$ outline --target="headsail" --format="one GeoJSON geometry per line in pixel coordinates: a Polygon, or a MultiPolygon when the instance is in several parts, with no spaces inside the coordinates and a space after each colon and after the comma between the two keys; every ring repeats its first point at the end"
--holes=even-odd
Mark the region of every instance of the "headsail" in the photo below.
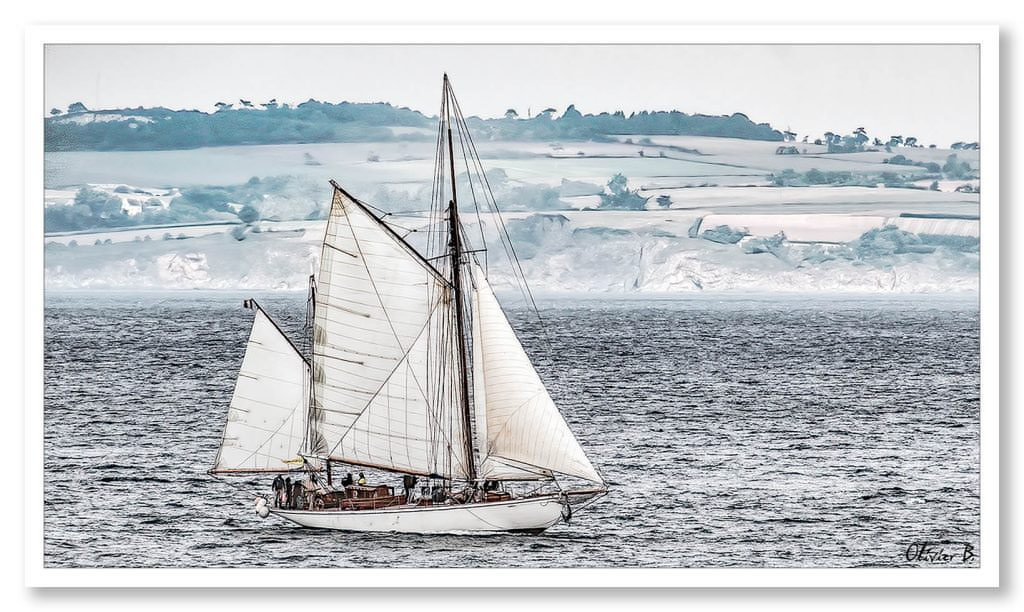
{"type": "Polygon", "coordinates": [[[437,474],[454,478],[465,478],[471,458],[464,455],[466,433],[458,412],[460,393],[456,378],[456,350],[450,283],[361,204],[336,185],[321,260],[315,311],[313,365],[313,410],[330,457],[345,462],[416,474],[437,474]]]}
{"type": "Polygon", "coordinates": [[[474,265],[474,382],[479,449],[482,460],[480,470],[481,478],[510,479],[536,478],[554,472],[578,477],[598,483],[604,482],[587,457],[548,393],[510,325],[480,268],[474,265]]]}
{"type": "Polygon", "coordinates": [[[301,459],[297,456],[303,446],[306,431],[309,384],[309,365],[263,310],[256,306],[254,319],[242,364],[231,401],[221,446],[211,472],[217,473],[278,472],[301,466],[301,459]]]}

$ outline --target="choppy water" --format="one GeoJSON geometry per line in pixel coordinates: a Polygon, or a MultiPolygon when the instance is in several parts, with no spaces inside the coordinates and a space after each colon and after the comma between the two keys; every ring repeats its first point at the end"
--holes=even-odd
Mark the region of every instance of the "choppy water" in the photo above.
{"type": "MultiPolygon", "coordinates": [[[[46,301],[44,547],[47,566],[256,566],[309,567],[342,566],[794,566],[963,565],[963,543],[974,548],[968,566],[979,563],[979,317],[975,301],[853,299],[573,301],[542,302],[551,350],[545,353],[538,326],[523,309],[510,308],[511,318],[568,421],[615,488],[607,498],[541,535],[423,536],[322,532],[255,517],[249,496],[204,475],[213,460],[250,320],[239,295],[178,293],[141,295],[84,293],[49,295],[46,301]],[[955,556],[951,561],[906,560],[908,545],[927,541],[955,556]]],[[[304,295],[288,294],[259,297],[286,330],[298,331],[304,312],[304,295]]]]}

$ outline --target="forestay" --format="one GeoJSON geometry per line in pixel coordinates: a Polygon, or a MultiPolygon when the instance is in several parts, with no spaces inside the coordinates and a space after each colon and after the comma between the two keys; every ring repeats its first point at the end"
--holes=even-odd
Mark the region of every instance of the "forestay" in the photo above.
{"type": "Polygon", "coordinates": [[[313,361],[314,421],[318,423],[328,455],[336,460],[414,474],[438,474],[462,479],[467,474],[463,426],[457,413],[459,402],[451,293],[447,280],[351,196],[336,186],[322,254],[316,297],[313,361]]]}
{"type": "Polygon", "coordinates": [[[553,472],[574,476],[600,483],[604,482],[587,457],[548,393],[520,343],[479,267],[474,265],[474,315],[473,328],[474,366],[473,370],[476,424],[482,461],[480,471],[482,478],[509,480],[538,477],[553,472]]]}
{"type": "Polygon", "coordinates": [[[255,316],[229,409],[222,442],[212,473],[231,473],[284,471],[302,464],[298,454],[303,447],[307,418],[309,371],[307,362],[261,308],[255,306],[255,316]]]}

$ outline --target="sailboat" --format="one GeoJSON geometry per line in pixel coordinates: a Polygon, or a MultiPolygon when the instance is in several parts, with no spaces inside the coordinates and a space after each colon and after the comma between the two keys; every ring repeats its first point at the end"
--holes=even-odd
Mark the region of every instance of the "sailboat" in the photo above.
{"type": "MultiPolygon", "coordinates": [[[[293,342],[254,299],[243,302],[255,315],[211,475],[274,478],[270,491],[256,491],[255,510],[260,517],[276,516],[304,527],[342,530],[423,533],[500,532],[540,532],[572,517],[572,513],[606,495],[608,487],[557,408],[504,313],[488,281],[485,245],[472,245],[460,218],[459,196],[474,188],[485,192],[503,232],[504,226],[457,100],[445,74],[438,131],[431,213],[432,234],[424,253],[414,247],[385,219],[388,215],[353,196],[332,179],[333,196],[317,274],[310,277],[305,349],[293,342]],[[352,478],[351,470],[403,479],[401,486],[352,478]],[[466,159],[468,186],[457,184],[456,142],[466,159]],[[351,471],[339,484],[333,472],[338,466],[351,471]]],[[[517,261],[506,231],[503,244],[517,261]]]]}

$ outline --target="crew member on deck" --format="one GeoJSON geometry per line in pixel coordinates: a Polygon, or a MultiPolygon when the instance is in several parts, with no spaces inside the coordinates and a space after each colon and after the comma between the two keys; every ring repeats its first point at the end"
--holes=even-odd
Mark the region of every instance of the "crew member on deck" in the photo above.
{"type": "Polygon", "coordinates": [[[343,487],[347,487],[352,485],[354,481],[352,473],[347,473],[345,477],[342,479],[341,483],[343,487]]]}
{"type": "Polygon", "coordinates": [[[304,488],[303,481],[297,479],[297,480],[292,483],[290,498],[289,508],[294,509],[300,509],[300,508],[304,493],[304,488]]]}
{"type": "Polygon", "coordinates": [[[357,483],[357,484],[361,486],[366,485],[366,479],[363,473],[361,472],[360,471],[357,483]]]}
{"type": "Polygon", "coordinates": [[[284,494],[285,484],[284,480],[279,473],[274,479],[272,485],[272,489],[274,492],[274,501],[275,507],[281,507],[284,502],[284,494]]]}
{"type": "Polygon", "coordinates": [[[314,503],[322,489],[321,485],[317,481],[315,474],[310,474],[310,478],[306,481],[302,481],[303,487],[303,497],[304,495],[306,509],[314,509],[314,503]]]}
{"type": "Polygon", "coordinates": [[[411,491],[413,490],[418,480],[416,476],[407,474],[403,476],[403,482],[404,494],[407,501],[409,500],[411,491]]]}

